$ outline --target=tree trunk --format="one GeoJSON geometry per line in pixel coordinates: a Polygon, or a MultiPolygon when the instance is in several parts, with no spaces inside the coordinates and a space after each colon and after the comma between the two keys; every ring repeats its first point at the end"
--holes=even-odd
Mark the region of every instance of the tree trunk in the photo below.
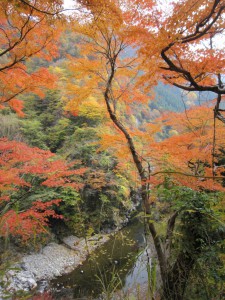
{"type": "Polygon", "coordinates": [[[179,254],[175,263],[171,269],[167,271],[166,278],[166,279],[163,283],[163,295],[162,299],[169,300],[183,300],[184,294],[189,277],[191,271],[193,267],[195,261],[190,254],[186,254],[182,252],[182,253],[179,254]]]}
{"type": "MultiPolygon", "coordinates": [[[[179,254],[175,263],[170,269],[168,261],[172,258],[168,254],[166,250],[166,246],[168,241],[165,242],[165,247],[162,246],[161,240],[159,236],[156,231],[155,226],[153,222],[149,222],[148,225],[150,232],[152,236],[157,255],[158,261],[159,262],[163,293],[162,299],[169,300],[182,300],[191,269],[193,268],[194,260],[190,256],[184,254],[183,252],[179,254]]],[[[115,60],[111,59],[111,72],[107,81],[106,88],[104,93],[104,97],[108,112],[110,117],[112,121],[116,126],[122,133],[126,139],[131,154],[135,165],[140,177],[141,181],[141,195],[145,212],[149,216],[151,213],[151,206],[149,201],[148,190],[149,186],[148,181],[148,171],[144,168],[142,159],[137,152],[132,138],[128,131],[125,127],[120,121],[117,117],[111,106],[111,102],[110,93],[112,83],[115,73],[115,60]]],[[[172,240],[173,230],[175,224],[175,220],[178,213],[175,213],[169,221],[167,235],[170,245],[172,240]]]]}

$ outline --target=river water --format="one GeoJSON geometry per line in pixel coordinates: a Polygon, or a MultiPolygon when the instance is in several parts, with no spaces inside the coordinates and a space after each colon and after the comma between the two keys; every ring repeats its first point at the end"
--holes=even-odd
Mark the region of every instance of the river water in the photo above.
{"type": "Polygon", "coordinates": [[[82,299],[124,299],[130,295],[134,295],[129,299],[138,299],[137,294],[143,293],[146,288],[148,281],[147,265],[151,255],[150,250],[146,246],[143,223],[139,219],[135,219],[125,228],[113,235],[110,240],[98,249],[81,265],[69,274],[57,278],[51,281],[50,287],[51,299],[57,300],[82,299]]]}

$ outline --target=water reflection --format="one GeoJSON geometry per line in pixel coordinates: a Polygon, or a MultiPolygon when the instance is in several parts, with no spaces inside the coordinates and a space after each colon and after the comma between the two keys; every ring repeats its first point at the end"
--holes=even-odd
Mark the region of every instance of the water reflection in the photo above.
{"type": "MultiPolygon", "coordinates": [[[[103,293],[106,298],[113,294],[116,289],[120,289],[120,293],[116,293],[120,299],[124,299],[121,295],[129,294],[131,290],[147,282],[148,276],[146,266],[147,258],[146,254],[143,224],[139,221],[135,220],[130,226],[114,235],[108,242],[90,256],[89,259],[68,275],[64,275],[51,281],[51,292],[54,300],[85,299],[100,299],[100,294],[103,293]]],[[[113,299],[117,299],[115,295],[113,299]]]]}

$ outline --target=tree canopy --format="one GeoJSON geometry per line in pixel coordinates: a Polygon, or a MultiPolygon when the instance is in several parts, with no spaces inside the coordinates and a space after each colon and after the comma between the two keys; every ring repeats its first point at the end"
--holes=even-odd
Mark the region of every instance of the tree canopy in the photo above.
{"type": "MultiPolygon", "coordinates": [[[[166,1],[165,5],[153,0],[79,0],[75,11],[68,15],[63,15],[63,1],[48,1],[0,0],[0,44],[0,94],[2,125],[0,145],[0,237],[11,235],[27,242],[33,234],[44,234],[51,219],[65,219],[65,223],[76,233],[83,234],[94,231],[101,231],[105,224],[116,223],[116,216],[129,207],[129,201],[134,191],[141,196],[144,223],[154,242],[162,281],[160,293],[161,299],[188,299],[187,289],[200,268],[205,269],[203,261],[213,252],[213,257],[218,257],[217,264],[222,267],[224,230],[221,219],[224,201],[225,172],[224,155],[224,96],[225,92],[224,71],[225,66],[224,55],[225,5],[225,0],[186,0],[166,1]],[[210,98],[200,103],[198,93],[208,92],[210,98]],[[185,97],[178,93],[173,94],[167,85],[181,90],[185,97]],[[174,106],[178,106],[171,112],[165,111],[165,107],[174,106]],[[160,105],[159,95],[164,98],[160,105]]],[[[216,277],[223,278],[216,266],[210,261],[214,274],[207,272],[207,282],[211,287],[208,298],[215,296],[216,277]]],[[[224,291],[221,287],[216,296],[220,297],[224,291]]]]}

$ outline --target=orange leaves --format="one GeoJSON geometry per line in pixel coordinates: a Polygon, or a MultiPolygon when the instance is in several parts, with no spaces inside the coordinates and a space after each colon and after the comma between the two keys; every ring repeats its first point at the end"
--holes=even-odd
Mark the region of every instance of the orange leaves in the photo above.
{"type": "Polygon", "coordinates": [[[127,0],[121,1],[101,1],[98,3],[92,0],[79,2],[92,11],[92,18],[89,18],[89,22],[85,22],[83,34],[87,36],[95,41],[95,51],[105,55],[102,40],[99,44],[99,34],[96,33],[100,31],[106,40],[113,34],[115,38],[110,41],[112,46],[115,39],[121,40],[126,44],[136,45],[138,49],[139,57],[142,62],[142,82],[144,81],[146,87],[154,84],[158,76],[162,77],[170,83],[183,88],[189,91],[197,90],[202,91],[206,90],[219,92],[217,79],[216,78],[219,73],[223,74],[225,69],[224,50],[221,46],[223,33],[225,29],[224,20],[224,1],[207,0],[201,1],[188,0],[180,1],[171,1],[163,3],[151,0],[139,1],[131,1],[127,0]],[[120,17],[120,21],[116,23],[115,10],[120,17]]]}
{"type": "Polygon", "coordinates": [[[43,98],[43,88],[51,87],[55,78],[43,68],[34,71],[27,69],[24,63],[33,56],[37,56],[46,60],[50,60],[57,55],[56,42],[59,36],[61,29],[61,25],[53,14],[59,11],[62,4],[62,1],[49,1],[37,0],[33,5],[28,2],[24,2],[17,0],[8,1],[0,0],[0,7],[1,32],[0,41],[1,45],[0,62],[0,91],[1,93],[0,104],[9,104],[18,114],[22,115],[22,104],[15,100],[17,96],[25,92],[32,92],[37,94],[43,98]]]}
{"type": "MultiPolygon", "coordinates": [[[[165,14],[155,1],[114,1],[116,7],[124,19],[120,22],[115,22],[115,27],[110,17],[108,24],[102,13],[107,14],[111,7],[111,0],[108,6],[100,1],[101,13],[97,2],[92,0],[79,2],[91,10],[92,16],[80,29],[87,41],[82,57],[73,64],[74,77],[71,81],[70,99],[67,108],[77,112],[82,101],[89,101],[91,97],[96,97],[100,103],[104,99],[110,117],[117,129],[102,133],[102,149],[112,149],[117,156],[125,160],[132,154],[134,162],[138,170],[140,177],[146,179],[143,168],[148,174],[146,156],[155,169],[155,173],[170,172],[177,184],[183,184],[198,189],[206,187],[208,183],[213,190],[217,183],[211,182],[208,173],[210,168],[212,176],[215,165],[212,160],[213,147],[217,152],[224,144],[220,138],[216,137],[216,146],[212,139],[214,134],[212,109],[205,107],[190,110],[187,115],[172,114],[166,119],[161,119],[161,126],[165,126],[166,136],[173,134],[169,139],[156,143],[154,138],[161,127],[154,124],[145,126],[142,133],[134,130],[129,123],[128,117],[132,112],[135,103],[146,103],[150,99],[144,94],[150,85],[151,88],[162,74],[165,80],[188,91],[218,91],[218,85],[215,81],[216,75],[224,70],[223,52],[210,46],[211,38],[218,33],[217,29],[225,30],[224,23],[220,23],[220,13],[224,8],[219,1],[178,1],[172,5],[174,9],[165,14]],[[123,57],[128,42],[137,43],[139,57],[129,61],[123,57]],[[213,64],[213,53],[215,54],[218,67],[213,64]],[[203,46],[202,40],[207,40],[208,44],[203,46]],[[139,31],[140,35],[133,36],[139,31]]],[[[217,131],[224,130],[216,124],[217,131]]]]}
{"type": "Polygon", "coordinates": [[[127,57],[125,52],[126,46],[120,34],[123,29],[122,24],[120,29],[109,26],[100,29],[94,21],[93,24],[84,25],[85,29],[90,31],[84,33],[83,39],[88,39],[80,47],[82,58],[75,58],[69,57],[70,60],[68,66],[71,75],[66,79],[66,91],[67,101],[64,108],[72,113],[93,118],[99,118],[99,112],[102,116],[107,115],[107,109],[104,98],[104,94],[107,88],[107,82],[109,78],[111,64],[115,65],[115,70],[110,89],[110,104],[114,111],[120,115],[124,115],[124,110],[128,115],[131,112],[133,104],[145,104],[149,101],[149,97],[143,91],[143,82],[137,83],[139,77],[138,58],[127,57]],[[109,58],[110,55],[115,58],[109,58]],[[91,31],[95,27],[94,32],[91,31]]]}
{"type": "Polygon", "coordinates": [[[9,103],[10,106],[17,114],[18,115],[21,117],[25,116],[24,115],[23,111],[22,110],[24,106],[22,101],[14,98],[15,99],[10,100],[9,103]]]}
{"type": "Polygon", "coordinates": [[[157,1],[153,0],[138,1],[136,0],[125,0],[122,5],[124,6],[123,11],[123,16],[126,23],[134,25],[138,24],[139,27],[145,28],[154,22],[154,13],[155,15],[154,7],[157,1]]]}
{"type": "Polygon", "coordinates": [[[130,155],[129,150],[127,147],[125,138],[118,132],[111,131],[111,130],[107,132],[107,128],[106,127],[103,129],[105,130],[98,134],[101,138],[101,144],[99,150],[103,151],[107,149],[112,149],[113,153],[118,156],[124,158],[130,155]]]}
{"type": "Polygon", "coordinates": [[[128,41],[137,45],[140,59],[143,61],[142,66],[142,79],[151,87],[157,76],[161,76],[172,84],[180,86],[189,91],[197,90],[201,91],[208,90],[213,91],[218,91],[216,79],[218,73],[223,74],[225,69],[223,38],[223,34],[225,29],[224,20],[224,14],[225,10],[224,1],[204,0],[206,1],[185,0],[183,1],[168,1],[164,2],[149,1],[125,1],[124,18],[128,25],[127,31],[129,36],[128,41]]]}
{"type": "Polygon", "coordinates": [[[109,1],[101,0],[78,0],[78,3],[82,4],[88,11],[87,10],[87,15],[89,18],[87,18],[86,22],[90,21],[90,13],[91,13],[94,18],[96,18],[96,19],[95,21],[99,24],[100,28],[104,28],[105,26],[113,24],[115,27],[120,25],[123,20],[122,21],[121,11],[119,5],[119,1],[115,0],[107,0],[109,1]],[[96,17],[97,15],[99,17],[97,18],[96,17]]]}
{"type": "Polygon", "coordinates": [[[53,89],[55,86],[56,76],[55,76],[49,72],[46,68],[39,68],[36,72],[32,73],[30,77],[29,90],[31,92],[36,94],[41,98],[43,98],[45,95],[43,91],[44,89],[42,88],[46,88],[53,89]]]}
{"type": "Polygon", "coordinates": [[[154,167],[153,175],[157,177],[171,176],[176,184],[187,186],[193,189],[202,190],[200,189],[223,191],[224,189],[221,184],[223,178],[224,166],[219,166],[219,161],[222,154],[220,150],[224,148],[224,140],[223,138],[225,131],[224,125],[220,122],[216,122],[215,127],[216,133],[215,142],[213,138],[214,134],[214,125],[212,108],[202,106],[200,107],[195,107],[183,113],[170,113],[170,115],[164,117],[164,124],[176,129],[177,136],[175,135],[158,143],[153,143],[148,154],[152,159],[154,167]],[[212,158],[213,147],[214,149],[214,163],[212,158]]]}
{"type": "Polygon", "coordinates": [[[3,73],[0,73],[0,90],[2,90],[2,94],[0,98],[0,103],[5,104],[9,103],[12,109],[14,109],[19,115],[23,115],[22,111],[23,105],[21,100],[16,99],[17,96],[23,93],[31,92],[36,94],[43,99],[44,95],[44,88],[53,88],[55,83],[56,77],[50,73],[47,69],[41,68],[36,71],[32,73],[27,73],[25,66],[20,67],[18,64],[16,69],[7,70],[3,73]]]}

